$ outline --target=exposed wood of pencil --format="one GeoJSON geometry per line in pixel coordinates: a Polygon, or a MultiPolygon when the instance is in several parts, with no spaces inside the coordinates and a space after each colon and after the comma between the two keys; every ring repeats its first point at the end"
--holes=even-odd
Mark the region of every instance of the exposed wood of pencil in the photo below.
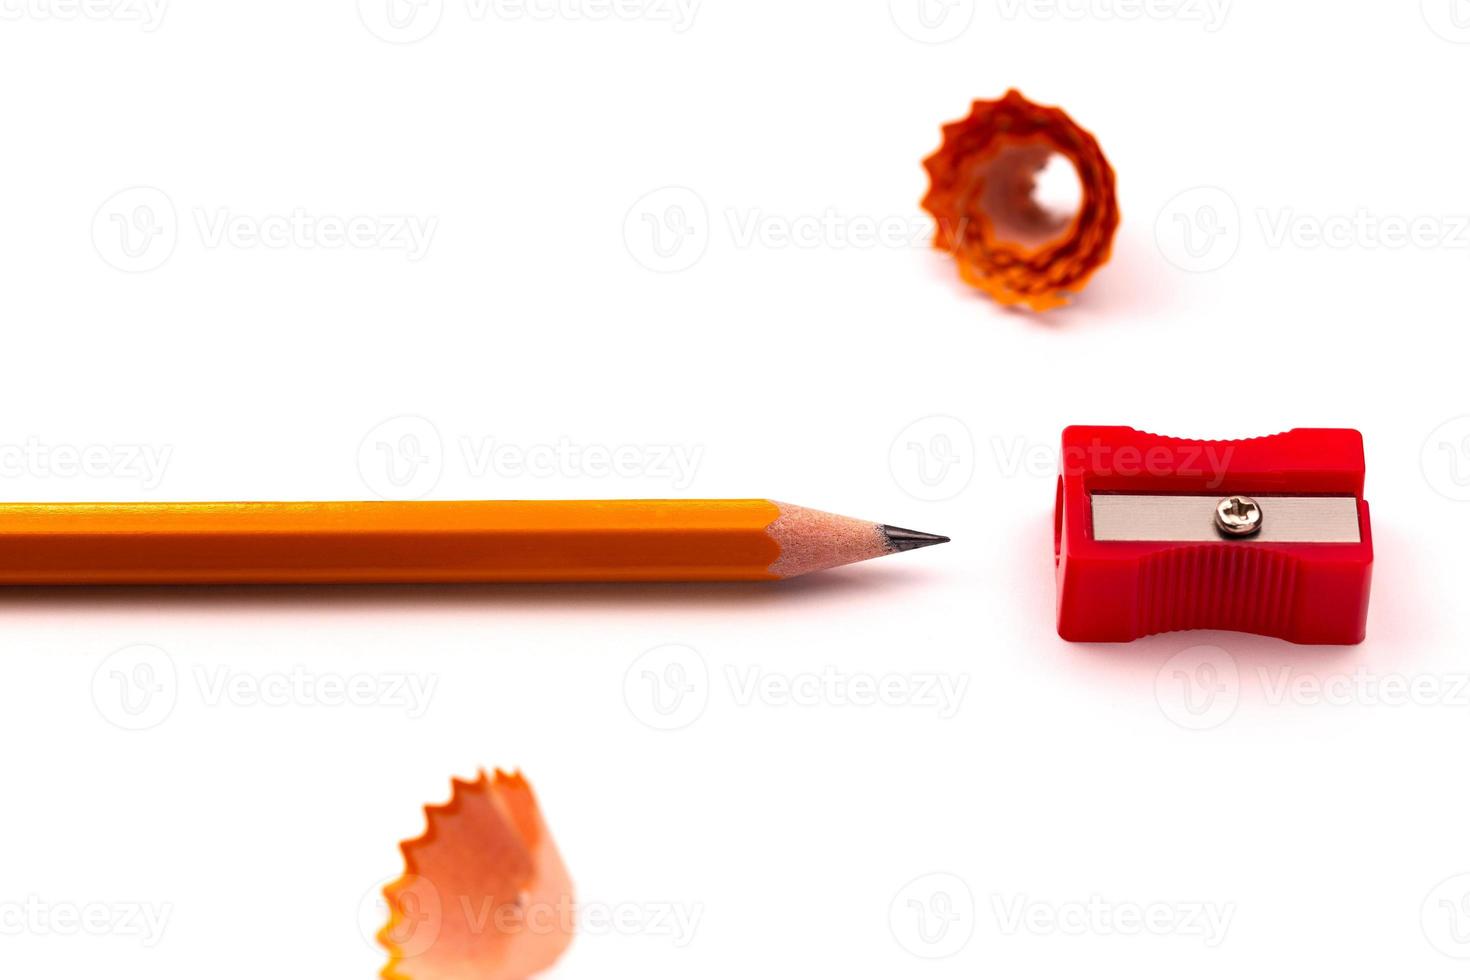
{"type": "Polygon", "coordinates": [[[941,542],[949,539],[766,500],[744,500],[156,503],[0,504],[0,584],[116,584],[345,583],[773,580],[941,542]]]}

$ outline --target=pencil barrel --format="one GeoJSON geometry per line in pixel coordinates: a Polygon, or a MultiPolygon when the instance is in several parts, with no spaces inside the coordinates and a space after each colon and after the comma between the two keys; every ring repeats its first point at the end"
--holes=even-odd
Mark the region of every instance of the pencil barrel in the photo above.
{"type": "Polygon", "coordinates": [[[781,551],[766,530],[780,512],[767,500],[683,501],[545,501],[79,504],[0,504],[0,585],[96,584],[259,584],[765,580],[778,577],[768,570],[781,551]]]}

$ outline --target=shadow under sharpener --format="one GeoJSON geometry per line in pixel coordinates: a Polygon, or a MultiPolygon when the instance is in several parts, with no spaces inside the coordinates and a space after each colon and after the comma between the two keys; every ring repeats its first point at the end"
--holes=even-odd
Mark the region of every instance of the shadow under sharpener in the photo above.
{"type": "Polygon", "coordinates": [[[1121,426],[1072,426],[1063,431],[1055,515],[1058,632],[1066,641],[1124,642],[1167,630],[1214,629],[1253,633],[1305,644],[1357,644],[1365,638],[1373,554],[1368,504],[1363,498],[1365,467],[1361,434],[1352,429],[1298,429],[1257,439],[1208,441],[1161,436],[1121,426]]]}

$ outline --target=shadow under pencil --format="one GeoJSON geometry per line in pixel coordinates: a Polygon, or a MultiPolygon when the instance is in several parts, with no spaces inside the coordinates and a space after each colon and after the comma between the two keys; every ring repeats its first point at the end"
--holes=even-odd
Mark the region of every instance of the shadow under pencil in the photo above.
{"type": "Polygon", "coordinates": [[[887,591],[891,600],[895,588],[932,585],[936,577],[925,569],[863,566],[830,570],[781,581],[739,582],[503,583],[284,585],[144,585],[0,586],[0,613],[47,610],[75,611],[108,608],[161,608],[206,611],[337,611],[353,609],[468,612],[499,609],[531,610],[586,610],[710,608],[745,608],[798,604],[833,597],[849,598],[887,591]]]}

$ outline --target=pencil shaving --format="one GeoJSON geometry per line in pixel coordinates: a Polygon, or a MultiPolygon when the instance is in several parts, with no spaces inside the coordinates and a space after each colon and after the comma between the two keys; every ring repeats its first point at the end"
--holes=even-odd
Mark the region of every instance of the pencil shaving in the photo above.
{"type": "Polygon", "coordinates": [[[401,845],[406,865],[404,876],[383,889],[391,916],[377,937],[391,956],[381,975],[386,980],[521,980],[552,966],[572,941],[575,913],[572,884],[528,783],[520,773],[495,772],[493,780],[482,770],[474,782],[453,779],[453,795],[447,804],[426,806],[426,833],[401,845]]]}
{"type": "Polygon", "coordinates": [[[1004,305],[1024,305],[1037,312],[1066,304],[1110,257],[1112,240],[1119,222],[1114,173],[1093,136],[1073,122],[1061,109],[1033,104],[1013,88],[1000,100],[974,102],[969,117],[944,126],[942,147],[924,161],[931,187],[921,204],[937,221],[934,247],[954,255],[961,277],[1004,305]],[[1076,172],[1082,195],[1075,215],[1058,216],[1034,201],[1035,177],[1054,154],[1066,158],[1076,172]]]}

